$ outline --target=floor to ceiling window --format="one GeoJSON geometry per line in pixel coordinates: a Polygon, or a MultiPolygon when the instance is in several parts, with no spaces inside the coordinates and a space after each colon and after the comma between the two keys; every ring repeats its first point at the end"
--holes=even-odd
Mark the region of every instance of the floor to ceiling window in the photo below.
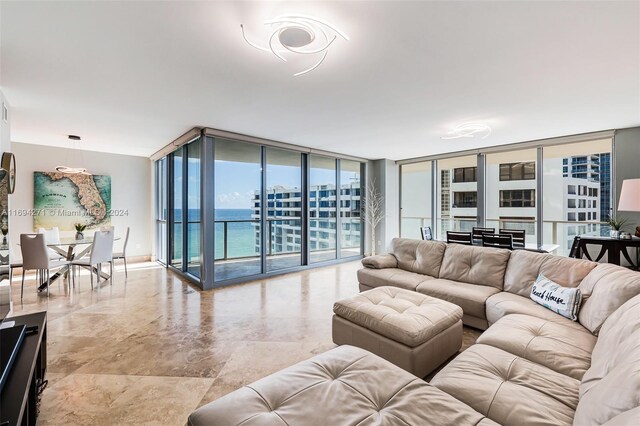
{"type": "Polygon", "coordinates": [[[156,162],[156,257],[158,261],[166,264],[167,258],[167,172],[167,158],[165,157],[156,162]]]}
{"type": "Polygon", "coordinates": [[[567,255],[576,235],[608,235],[609,228],[603,225],[611,213],[611,178],[610,169],[612,146],[611,139],[593,141],[553,146],[543,148],[543,216],[544,222],[543,241],[546,245],[558,245],[557,253],[567,255]]]}
{"type": "Polygon", "coordinates": [[[169,248],[168,265],[207,288],[233,283],[267,274],[279,273],[317,263],[362,256],[362,232],[360,195],[364,165],[359,161],[309,153],[252,140],[234,140],[223,137],[204,135],[182,146],[156,162],[158,206],[157,210],[158,236],[168,227],[168,241],[158,238],[158,245],[169,248]],[[167,194],[169,216],[163,218],[161,193],[167,194]]]}
{"type": "Polygon", "coordinates": [[[478,193],[477,176],[477,157],[476,155],[437,160],[437,188],[438,194],[436,216],[437,221],[436,226],[437,238],[446,239],[446,231],[470,231],[477,223],[477,197],[478,193]]]}
{"type": "MultiPolygon", "coordinates": [[[[221,281],[259,274],[262,272],[261,255],[262,246],[261,217],[261,147],[258,145],[222,139],[217,139],[214,144],[215,154],[215,175],[214,179],[215,189],[215,253],[214,272],[216,281],[221,281]]],[[[270,200],[268,204],[269,210],[275,207],[274,201],[270,200]]]]}
{"type": "Polygon", "coordinates": [[[400,224],[402,237],[420,238],[419,227],[430,223],[431,202],[436,204],[435,238],[446,241],[446,231],[451,230],[468,232],[480,221],[482,226],[493,228],[498,233],[502,230],[524,230],[526,248],[547,250],[560,255],[568,255],[574,239],[577,235],[607,236],[610,228],[606,223],[612,213],[612,166],[613,138],[607,138],[573,143],[544,144],[531,148],[502,150],[490,147],[484,155],[471,155],[401,164],[401,213],[400,224]],[[430,184],[431,166],[437,164],[436,179],[436,194],[432,193],[430,184]]]}
{"type": "Polygon", "coordinates": [[[336,181],[337,177],[336,166],[336,159],[315,155],[310,155],[309,188],[309,259],[310,263],[336,259],[337,237],[337,192],[336,181]]]}
{"type": "Polygon", "coordinates": [[[537,189],[537,148],[524,150],[517,150],[490,154],[486,154],[486,212],[485,227],[494,228],[497,233],[502,229],[519,230],[525,230],[525,242],[534,246],[537,242],[536,224],[537,220],[536,193],[537,189]]]}
{"type": "Polygon", "coordinates": [[[267,272],[299,266],[302,261],[302,179],[301,154],[297,152],[268,147],[266,147],[266,201],[274,203],[274,207],[267,209],[266,221],[267,263],[267,272]]]}
{"type": "Polygon", "coordinates": [[[401,236],[407,238],[420,239],[421,235],[420,228],[424,226],[432,226],[432,161],[426,161],[417,163],[401,165],[401,236]]]}
{"type": "Polygon", "coordinates": [[[201,199],[200,195],[201,187],[201,141],[199,139],[186,146],[187,152],[187,213],[186,217],[187,223],[187,239],[186,243],[187,251],[187,271],[196,277],[200,277],[201,271],[200,221],[201,199]]]}
{"type": "Polygon", "coordinates": [[[172,171],[171,175],[172,183],[171,187],[172,191],[172,203],[171,230],[172,234],[171,243],[172,246],[170,264],[174,267],[181,270],[183,262],[183,247],[184,243],[183,236],[183,194],[184,190],[183,181],[183,161],[185,153],[185,148],[181,147],[172,154],[170,158],[172,162],[172,171]]]}
{"type": "Polygon", "coordinates": [[[361,203],[362,182],[361,178],[362,172],[362,163],[350,160],[338,160],[340,171],[339,178],[340,194],[340,257],[345,258],[362,255],[362,238],[361,203]]]}

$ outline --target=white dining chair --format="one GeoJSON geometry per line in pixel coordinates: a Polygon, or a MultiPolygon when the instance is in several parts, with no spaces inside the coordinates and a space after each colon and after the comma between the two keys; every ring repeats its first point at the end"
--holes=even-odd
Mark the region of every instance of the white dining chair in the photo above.
{"type": "Polygon", "coordinates": [[[96,268],[97,281],[99,282],[100,278],[100,266],[104,263],[109,263],[110,267],[110,277],[111,285],[113,282],[113,250],[114,234],[112,229],[107,231],[96,231],[94,235],[90,254],[88,258],[83,258],[71,261],[72,273],[75,286],[75,267],[87,267],[90,272],[92,290],[93,288],[93,268],[96,268]]]}
{"type": "MultiPolygon", "coordinates": [[[[20,234],[20,242],[23,261],[23,267],[21,287],[21,301],[23,297],[25,276],[27,270],[33,270],[40,271],[40,275],[44,280],[49,281],[50,277],[50,271],[68,265],[68,261],[51,261],[46,245],[44,234],[20,234]]],[[[49,297],[49,285],[47,285],[47,294],[49,297]]]]}
{"type": "MultiPolygon", "coordinates": [[[[58,227],[53,227],[48,229],[41,227],[38,229],[38,233],[44,235],[45,243],[46,245],[55,244],[60,244],[60,233],[58,227]]],[[[64,256],[47,246],[47,250],[51,259],[58,260],[62,259],[64,256]]]]}
{"type": "Polygon", "coordinates": [[[13,249],[12,248],[11,244],[9,244],[9,258],[10,262],[9,267],[9,280],[10,284],[12,282],[13,274],[13,270],[17,268],[22,268],[23,266],[22,259],[17,258],[13,249]]]}
{"type": "Polygon", "coordinates": [[[123,259],[124,263],[125,275],[125,277],[128,277],[127,267],[126,252],[129,237],[130,231],[130,227],[127,227],[126,230],[125,237],[123,245],[122,250],[121,252],[114,252],[113,255],[113,259],[115,260],[119,259],[123,259]]]}

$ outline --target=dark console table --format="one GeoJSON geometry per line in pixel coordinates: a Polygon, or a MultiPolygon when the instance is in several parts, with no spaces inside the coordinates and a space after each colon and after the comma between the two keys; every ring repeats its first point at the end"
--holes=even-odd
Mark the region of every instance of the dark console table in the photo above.
{"type": "Polygon", "coordinates": [[[607,237],[585,236],[580,236],[579,242],[577,248],[576,257],[580,258],[584,257],[590,260],[597,262],[602,259],[605,253],[608,255],[608,263],[620,265],[621,259],[621,255],[635,268],[639,267],[638,262],[632,259],[627,250],[629,248],[636,248],[640,247],[640,238],[634,237],[631,239],[618,239],[607,237]],[[601,247],[599,252],[595,259],[592,259],[587,249],[587,245],[597,245],[601,247]]]}
{"type": "Polygon", "coordinates": [[[5,321],[15,321],[16,325],[24,325],[28,327],[37,326],[37,331],[26,335],[0,394],[0,426],[8,425],[12,426],[21,425],[35,425],[38,412],[38,391],[45,378],[47,360],[46,359],[46,311],[21,316],[6,318],[5,321]]]}

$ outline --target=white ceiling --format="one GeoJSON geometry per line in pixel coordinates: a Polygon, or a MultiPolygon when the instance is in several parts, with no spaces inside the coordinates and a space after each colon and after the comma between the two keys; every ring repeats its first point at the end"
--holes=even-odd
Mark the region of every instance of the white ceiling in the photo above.
{"type": "Polygon", "coordinates": [[[615,128],[640,126],[640,2],[254,2],[1,2],[1,86],[12,107],[12,141],[72,147],[66,134],[82,135],[84,149],[148,156],[193,126],[205,126],[368,158],[400,159],[471,148],[615,128]],[[310,62],[282,62],[273,56],[250,47],[241,39],[240,22],[254,40],[269,33],[261,21],[286,13],[315,15],[333,23],[350,36],[350,42],[337,39],[321,67],[302,77],[291,76],[310,62]],[[440,140],[453,125],[480,120],[494,129],[487,139],[440,140]]]}

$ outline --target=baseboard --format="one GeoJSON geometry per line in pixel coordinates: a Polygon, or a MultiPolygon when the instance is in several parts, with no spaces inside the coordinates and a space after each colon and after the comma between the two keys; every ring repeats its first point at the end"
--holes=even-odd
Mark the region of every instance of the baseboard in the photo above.
{"type": "MultiPolygon", "coordinates": [[[[128,265],[136,263],[141,263],[148,262],[152,261],[153,257],[152,255],[141,255],[137,256],[127,256],[127,263],[128,265]]],[[[13,276],[21,276],[23,271],[22,268],[13,268],[13,276]]],[[[123,263],[123,259],[114,259],[114,265],[118,265],[123,263]]],[[[30,272],[35,272],[34,270],[30,272]]]]}

